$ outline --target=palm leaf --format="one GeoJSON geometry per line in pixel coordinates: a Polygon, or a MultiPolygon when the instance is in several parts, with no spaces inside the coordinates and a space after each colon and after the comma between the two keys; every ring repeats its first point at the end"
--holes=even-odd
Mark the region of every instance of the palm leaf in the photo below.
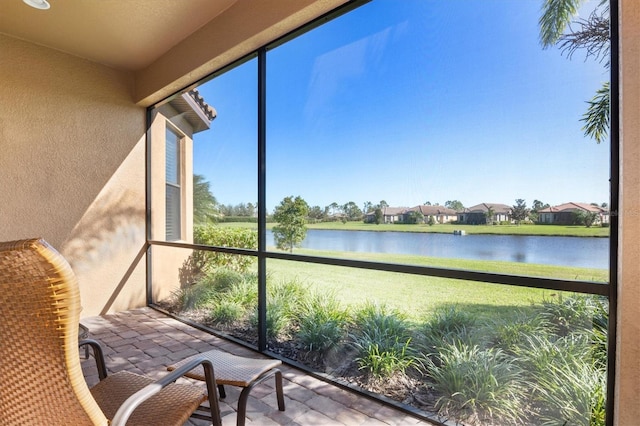
{"type": "Polygon", "coordinates": [[[540,32],[540,39],[543,47],[546,48],[555,44],[561,36],[566,28],[571,22],[572,18],[576,15],[580,6],[585,0],[545,0],[542,9],[543,12],[539,20],[540,32]]]}
{"type": "Polygon", "coordinates": [[[610,86],[609,82],[605,82],[590,101],[587,101],[588,105],[587,111],[581,119],[585,124],[582,129],[584,130],[586,136],[592,137],[598,143],[602,142],[608,134],[610,121],[610,86]]]}

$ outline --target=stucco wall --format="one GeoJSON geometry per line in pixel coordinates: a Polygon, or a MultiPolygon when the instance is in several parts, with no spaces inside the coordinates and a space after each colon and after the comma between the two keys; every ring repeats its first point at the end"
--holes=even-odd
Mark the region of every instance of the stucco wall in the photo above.
{"type": "MultiPolygon", "coordinates": [[[[179,242],[193,243],[193,131],[191,126],[167,104],[153,112],[150,128],[151,165],[151,240],[166,241],[166,230],[165,226],[166,216],[166,172],[165,164],[166,158],[166,132],[167,126],[181,135],[181,154],[180,175],[182,194],[181,216],[182,222],[182,238],[179,242]]],[[[181,287],[181,271],[187,259],[191,254],[191,250],[166,247],[154,247],[152,255],[152,270],[151,274],[153,294],[152,298],[154,302],[161,301],[168,298],[181,287]]]]}
{"type": "Polygon", "coordinates": [[[640,323],[637,316],[640,310],[640,142],[640,4],[637,0],[622,0],[621,5],[621,25],[620,29],[621,65],[620,81],[621,85],[621,169],[619,221],[620,225],[619,258],[619,287],[616,401],[616,424],[623,426],[640,424],[640,405],[637,400],[640,393],[640,323]]]}
{"type": "Polygon", "coordinates": [[[130,74],[113,70],[72,56],[0,35],[0,183],[0,241],[39,236],[43,237],[68,259],[78,276],[80,283],[84,317],[144,305],[144,257],[140,262],[136,258],[145,243],[144,148],[145,110],[132,102],[133,79],[130,74]]]}

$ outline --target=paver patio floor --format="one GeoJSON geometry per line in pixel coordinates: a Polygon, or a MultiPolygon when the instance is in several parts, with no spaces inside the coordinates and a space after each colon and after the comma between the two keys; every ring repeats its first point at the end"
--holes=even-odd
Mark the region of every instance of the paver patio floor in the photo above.
{"type": "MultiPolygon", "coordinates": [[[[207,333],[176,320],[150,308],[145,308],[111,315],[85,318],[80,322],[90,329],[90,337],[99,341],[103,346],[107,367],[110,373],[125,370],[157,378],[167,374],[166,366],[189,356],[215,348],[241,356],[260,357],[261,355],[242,346],[207,333]]],[[[290,366],[282,365],[286,411],[278,411],[273,380],[270,379],[255,387],[251,392],[247,406],[247,426],[292,425],[308,426],[323,425],[432,425],[426,422],[380,402],[320,380],[290,366]]],[[[240,393],[239,388],[226,386],[227,396],[220,404],[224,426],[236,425],[236,405],[240,393]]],[[[90,387],[98,382],[94,359],[82,360],[84,375],[90,387]]],[[[210,424],[199,420],[190,420],[188,424],[197,426],[210,424]]]]}

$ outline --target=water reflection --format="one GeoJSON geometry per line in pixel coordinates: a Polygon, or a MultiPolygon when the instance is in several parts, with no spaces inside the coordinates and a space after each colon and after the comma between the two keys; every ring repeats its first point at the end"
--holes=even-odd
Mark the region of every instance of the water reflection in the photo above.
{"type": "MultiPolygon", "coordinates": [[[[410,254],[434,257],[506,261],[514,262],[608,269],[609,238],[599,238],[491,235],[471,235],[457,236],[450,234],[393,232],[316,230],[308,230],[306,238],[300,247],[310,249],[355,252],[410,254]]],[[[274,245],[272,234],[267,232],[267,245],[274,245]]]]}

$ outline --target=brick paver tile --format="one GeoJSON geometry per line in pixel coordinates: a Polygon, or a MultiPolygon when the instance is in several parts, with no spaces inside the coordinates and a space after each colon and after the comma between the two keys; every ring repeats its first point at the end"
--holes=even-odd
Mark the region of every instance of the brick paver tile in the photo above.
{"type": "Polygon", "coordinates": [[[364,423],[368,418],[368,417],[361,413],[355,410],[348,408],[339,411],[334,417],[336,420],[342,424],[352,426],[358,426],[364,423]]]}
{"type": "MultiPolygon", "coordinates": [[[[232,342],[216,337],[148,308],[99,317],[83,319],[82,323],[90,329],[90,337],[99,341],[103,347],[109,373],[127,370],[156,379],[167,375],[166,366],[192,355],[213,349],[225,350],[236,355],[257,358],[265,358],[262,354],[232,342]]],[[[335,426],[416,425],[425,426],[430,424],[394,408],[308,375],[284,363],[280,368],[284,377],[283,383],[286,409],[283,413],[278,410],[273,380],[268,380],[252,390],[247,407],[247,426],[317,426],[328,425],[335,426]]],[[[223,426],[236,426],[236,409],[241,388],[225,385],[227,397],[219,401],[223,419],[223,426]]],[[[89,385],[94,385],[98,380],[93,357],[87,360],[82,359],[82,368],[89,385]]],[[[186,426],[201,426],[211,424],[205,421],[190,419],[186,426]]],[[[204,388],[204,383],[183,378],[179,382],[195,384],[204,388]]]]}
{"type": "Polygon", "coordinates": [[[302,425],[325,426],[333,426],[342,425],[336,420],[328,417],[321,413],[314,411],[308,411],[301,416],[293,419],[294,421],[302,425]]]}
{"type": "Polygon", "coordinates": [[[359,426],[388,426],[388,423],[385,422],[374,418],[369,417],[359,426]]]}
{"type": "Polygon", "coordinates": [[[317,395],[304,403],[313,410],[321,412],[332,418],[339,412],[347,408],[347,407],[325,396],[317,395]]]}

